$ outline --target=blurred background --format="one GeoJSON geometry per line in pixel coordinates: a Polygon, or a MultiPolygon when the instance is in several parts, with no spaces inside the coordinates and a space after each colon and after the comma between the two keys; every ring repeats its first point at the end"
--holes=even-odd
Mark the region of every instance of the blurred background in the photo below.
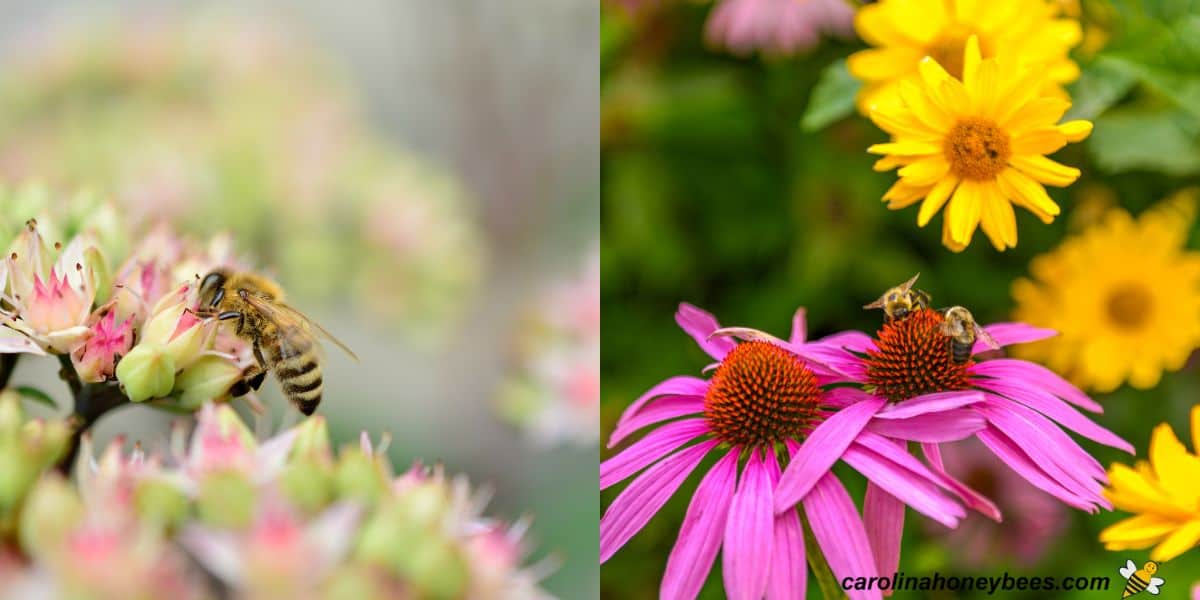
{"type": "MultiPolygon", "coordinates": [[[[916,207],[890,212],[880,200],[896,174],[873,172],[867,146],[887,140],[885,134],[852,110],[857,83],[846,70],[844,58],[867,46],[854,34],[852,2],[808,0],[798,4],[823,6],[797,21],[764,14],[782,3],[723,0],[704,2],[626,0],[604,3],[601,21],[602,306],[602,439],[606,439],[620,413],[650,386],[676,374],[697,375],[711,361],[671,318],[679,302],[690,302],[714,313],[723,325],[748,326],[786,337],[796,306],[807,306],[810,339],[847,329],[875,332],[881,316],[859,308],[915,273],[938,305],[963,304],[984,324],[1013,318],[1013,281],[1031,274],[1031,260],[1101,221],[1107,210],[1122,209],[1136,216],[1177,190],[1200,182],[1196,113],[1181,96],[1200,82],[1196,44],[1200,15],[1195,2],[1065,2],[1062,9],[1081,21],[1083,38],[1071,55],[1083,68],[1080,80],[1068,87],[1075,105],[1066,117],[1095,120],[1095,134],[1054,157],[1083,171],[1082,179],[1069,188],[1048,190],[1064,211],[1051,226],[1018,209],[1019,245],[1001,254],[980,233],[966,251],[955,255],[941,245],[940,219],[923,229],[916,227],[916,207]]],[[[1107,552],[1096,536],[1125,513],[1082,514],[1009,477],[984,452],[962,447],[950,471],[999,499],[1007,522],[1001,527],[973,515],[954,535],[908,511],[900,570],[909,574],[1114,576],[1127,556],[1144,561],[1145,552],[1107,552]]],[[[1143,459],[1152,428],[1165,420],[1182,437],[1189,435],[1187,412],[1200,396],[1194,359],[1146,390],[1121,384],[1114,392],[1094,394],[1107,411],[1096,420],[1134,444],[1143,459]]],[[[653,520],[602,568],[602,597],[656,598],[663,570],[703,465],[653,520]]],[[[1200,563],[1195,551],[1174,560],[1159,574],[1180,580],[1164,597],[1183,598],[1200,563]]],[[[1081,444],[1103,464],[1134,461],[1126,455],[1085,441],[1081,444]]],[[[701,597],[723,597],[719,561],[701,597]]],[[[1188,220],[1185,248],[1197,248],[1197,228],[1188,220]]],[[[861,485],[850,493],[862,499],[861,477],[848,475],[841,480],[861,485]]],[[[1198,317],[1194,308],[1176,315],[1189,324],[1198,317]]],[[[602,493],[606,507],[623,486],[602,493]]],[[[947,591],[936,598],[977,597],[947,591]]],[[[1122,251],[1135,258],[1140,247],[1130,244],[1122,251]]],[[[1093,264],[1095,270],[1121,267],[1111,262],[1093,264]]],[[[1083,592],[1055,597],[1095,597],[1083,592]]]]}
{"type": "MultiPolygon", "coordinates": [[[[439,462],[496,491],[490,513],[510,518],[531,515],[536,556],[555,555],[564,561],[544,585],[561,598],[597,596],[596,405],[599,399],[598,150],[595,134],[598,109],[598,7],[586,1],[535,0],[512,5],[472,0],[452,3],[371,0],[348,5],[324,2],[174,3],[4,0],[0,78],[0,176],[9,187],[37,181],[57,190],[89,189],[116,202],[124,222],[141,232],[164,220],[185,235],[201,238],[229,231],[237,253],[279,279],[296,304],[342,338],[362,359],[358,364],[331,352],[323,408],[337,441],[353,442],[360,430],[391,431],[393,463],[439,462]]],[[[120,430],[140,431],[149,445],[164,438],[169,416],[130,406],[101,420],[95,433],[100,444],[120,430]]],[[[13,379],[18,383],[54,380],[52,370],[27,360],[13,379]]],[[[262,394],[276,421],[288,419],[275,385],[262,394]]]]}

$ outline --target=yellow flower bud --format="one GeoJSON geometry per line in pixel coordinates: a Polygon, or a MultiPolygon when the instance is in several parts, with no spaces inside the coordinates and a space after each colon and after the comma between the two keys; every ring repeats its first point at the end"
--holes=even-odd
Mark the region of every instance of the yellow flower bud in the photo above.
{"type": "Polygon", "coordinates": [[[44,556],[47,552],[63,543],[68,535],[84,518],[84,508],[73,487],[59,473],[51,472],[42,477],[31,491],[20,516],[19,525],[19,539],[22,549],[27,553],[34,556],[44,556]]]}
{"type": "Polygon", "coordinates": [[[175,389],[181,391],[180,405],[193,410],[200,408],[204,402],[224,399],[233,385],[243,378],[242,370],[228,359],[210,354],[202,356],[192,364],[184,369],[175,380],[175,389]]]}
{"type": "Polygon", "coordinates": [[[116,368],[116,375],[130,401],[141,402],[151,398],[163,397],[170,393],[174,385],[176,367],[173,359],[164,346],[152,343],[140,343],[132,348],[128,355],[122,358],[116,368]]]}

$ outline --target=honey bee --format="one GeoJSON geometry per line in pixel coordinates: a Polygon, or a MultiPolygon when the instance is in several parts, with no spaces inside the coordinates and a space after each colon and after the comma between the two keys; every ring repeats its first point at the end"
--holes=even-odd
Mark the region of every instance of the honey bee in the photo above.
{"type": "Polygon", "coordinates": [[[928,308],[930,304],[931,298],[929,294],[922,290],[911,288],[919,276],[919,272],[907,281],[886,291],[879,299],[863,307],[865,309],[871,309],[882,308],[888,321],[900,319],[917,310],[928,308]]]}
{"type": "Polygon", "coordinates": [[[268,370],[273,372],[287,398],[305,415],[312,415],[321,401],[323,385],[319,337],[323,337],[336,345],[357,361],[356,355],[321,326],[284,302],[282,289],[278,284],[260,275],[221,268],[213,271],[203,277],[199,286],[199,307],[195,312],[202,317],[215,317],[222,321],[235,321],[235,334],[251,344],[257,364],[248,368],[243,381],[235,385],[231,393],[237,397],[260,387],[268,370]]]}
{"type": "Polygon", "coordinates": [[[1119,569],[1120,575],[1128,581],[1124,588],[1122,598],[1126,598],[1144,591],[1156,596],[1160,592],[1159,586],[1165,583],[1164,579],[1152,576],[1158,571],[1158,564],[1153,561],[1146,562],[1141,570],[1137,569],[1132,560],[1126,560],[1126,566],[1119,569]]]}
{"type": "Polygon", "coordinates": [[[961,306],[955,306],[941,309],[944,319],[939,331],[949,339],[952,360],[956,363],[965,363],[970,357],[974,346],[977,340],[982,340],[989,348],[998,349],[1002,347],[995,339],[977,324],[969,310],[961,306]]]}

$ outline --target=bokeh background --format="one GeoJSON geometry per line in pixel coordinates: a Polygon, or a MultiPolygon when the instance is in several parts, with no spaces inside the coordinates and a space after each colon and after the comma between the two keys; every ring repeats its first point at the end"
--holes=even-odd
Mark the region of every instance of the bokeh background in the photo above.
{"type": "MultiPolygon", "coordinates": [[[[1029,274],[1030,260],[1093,224],[1107,208],[1121,207],[1136,215],[1176,190],[1200,182],[1195,112],[1179,96],[1200,83],[1197,48],[1200,7],[1191,2],[1063,2],[1083,14],[1084,41],[1072,54],[1084,73],[1070,89],[1075,105],[1067,117],[1095,120],[1095,135],[1056,154],[1059,161],[1082,168],[1083,178],[1070,188],[1049,190],[1064,212],[1051,226],[1018,210],[1019,246],[998,254],[980,234],[966,251],[956,255],[941,246],[940,219],[922,230],[915,226],[916,208],[889,212],[879,199],[896,175],[872,172],[867,146],[887,140],[885,134],[851,109],[855,84],[842,62],[852,52],[865,47],[846,20],[812,50],[734,53],[705,34],[720,2],[630,2],[604,4],[601,31],[602,296],[602,439],[631,400],[659,381],[676,374],[698,375],[710,361],[671,318],[679,302],[688,301],[714,313],[726,325],[749,326],[785,337],[796,306],[807,306],[810,338],[852,328],[873,333],[881,315],[859,308],[916,272],[937,305],[964,304],[984,323],[1010,319],[1014,308],[1012,281],[1029,274]]],[[[900,570],[909,574],[1113,576],[1111,596],[1124,586],[1116,571],[1128,557],[1142,563],[1146,551],[1109,553],[1097,539],[1099,530],[1127,515],[1107,513],[1091,516],[1044,501],[1050,497],[1003,475],[968,447],[959,465],[948,465],[973,485],[1010,499],[1004,528],[970,520],[956,536],[908,511],[900,570]]],[[[1189,408],[1200,399],[1200,381],[1193,361],[1146,391],[1123,385],[1114,392],[1094,395],[1107,411],[1096,420],[1136,445],[1143,459],[1152,428],[1165,420],[1186,440],[1189,408]]],[[[698,475],[694,474],[662,511],[602,568],[602,597],[653,598],[698,475]]],[[[1186,598],[1200,563],[1195,551],[1165,565],[1160,573],[1169,583],[1160,597],[1186,598]]],[[[1113,450],[1082,442],[1105,465],[1133,460],[1113,450]]],[[[701,597],[722,597],[719,561],[701,597]]],[[[946,591],[942,594],[899,593],[894,597],[983,597],[946,591]]],[[[841,479],[861,484],[850,492],[862,501],[861,476],[841,479]]],[[[605,507],[623,486],[602,493],[605,507]]],[[[1187,247],[1197,248],[1197,230],[1192,226],[1187,247]]],[[[1055,597],[1098,597],[1093,591],[1055,597]]],[[[1037,599],[1037,591],[1010,595],[1037,599]]]]}
{"type": "MultiPolygon", "coordinates": [[[[162,220],[190,237],[231,232],[237,253],[278,277],[298,305],[349,344],[362,359],[356,364],[331,351],[322,410],[339,442],[355,441],[360,430],[392,432],[391,458],[396,465],[438,461],[495,491],[492,513],[510,518],[533,517],[534,561],[551,554],[563,561],[544,586],[562,598],[595,598],[598,589],[595,418],[597,336],[562,325],[568,314],[598,328],[596,248],[597,221],[598,8],[591,2],[538,0],[511,5],[479,1],[445,3],[414,1],[197,3],[5,1],[0,33],[0,176],[7,187],[38,181],[57,191],[86,188],[115,202],[125,222],[142,232],[162,220]],[[570,417],[537,420],[554,403],[568,405],[570,417]],[[514,401],[514,388],[533,390],[514,401]]],[[[98,443],[130,429],[150,445],[163,440],[170,416],[130,406],[104,418],[95,430],[98,443]]],[[[54,381],[54,371],[26,360],[13,379],[17,384],[54,381]]],[[[276,421],[289,419],[275,385],[261,394],[276,421]]]]}

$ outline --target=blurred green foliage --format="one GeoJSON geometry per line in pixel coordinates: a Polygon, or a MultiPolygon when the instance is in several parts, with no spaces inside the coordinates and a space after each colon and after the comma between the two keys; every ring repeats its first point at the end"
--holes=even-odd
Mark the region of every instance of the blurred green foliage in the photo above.
{"type": "MultiPolygon", "coordinates": [[[[848,329],[874,331],[880,315],[859,308],[917,271],[938,305],[967,305],[983,323],[1006,320],[1012,308],[1010,282],[1027,273],[1028,262],[1095,218],[1093,208],[1106,196],[1135,214],[1177,189],[1200,181],[1200,2],[1084,2],[1084,20],[1108,41],[1094,56],[1077,56],[1084,74],[1070,89],[1075,103],[1069,118],[1095,118],[1095,134],[1085,143],[1062,150],[1055,158],[1083,169],[1083,178],[1070,188],[1049,190],[1064,212],[1051,226],[1018,210],[1019,246],[1002,254],[979,240],[959,255],[942,248],[939,219],[924,229],[916,227],[916,207],[892,212],[879,200],[895,175],[875,173],[866,147],[887,137],[865,119],[851,113],[855,85],[844,69],[844,58],[862,44],[827,41],[810,55],[782,58],[734,58],[704,46],[702,31],[709,5],[670,3],[634,17],[606,7],[602,16],[601,115],[602,167],[602,435],[606,439],[616,418],[632,400],[655,383],[675,374],[697,375],[710,361],[675,324],[671,316],[681,300],[713,312],[723,324],[747,326],[786,336],[796,306],[808,307],[810,337],[848,329]]],[[[1114,598],[1123,584],[1116,573],[1126,558],[1143,562],[1146,552],[1107,553],[1096,539],[1099,531],[1124,515],[1071,513],[1071,525],[1036,567],[1023,568],[998,555],[991,573],[978,573],[955,565],[954,556],[910,510],[900,570],[910,573],[1048,575],[1112,575],[1114,598]]],[[[657,517],[602,569],[602,596],[614,598],[653,598],[701,466],[657,517]]],[[[1125,388],[1098,398],[1107,410],[1097,421],[1131,441],[1144,454],[1152,427],[1165,420],[1187,437],[1187,409],[1200,399],[1200,385],[1191,365],[1147,392],[1125,388]]],[[[1182,598],[1200,571],[1200,552],[1192,552],[1162,567],[1164,598],[1182,598]]],[[[1105,464],[1130,458],[1085,441],[1083,445],[1105,464]]],[[[721,598],[719,560],[701,597],[721,598]]],[[[861,499],[860,476],[842,478],[861,499]]],[[[614,498],[620,487],[602,493],[602,507],[614,498]]],[[[1095,592],[1055,596],[1091,599],[1095,592]]],[[[930,598],[974,597],[947,592],[930,598]]]]}

